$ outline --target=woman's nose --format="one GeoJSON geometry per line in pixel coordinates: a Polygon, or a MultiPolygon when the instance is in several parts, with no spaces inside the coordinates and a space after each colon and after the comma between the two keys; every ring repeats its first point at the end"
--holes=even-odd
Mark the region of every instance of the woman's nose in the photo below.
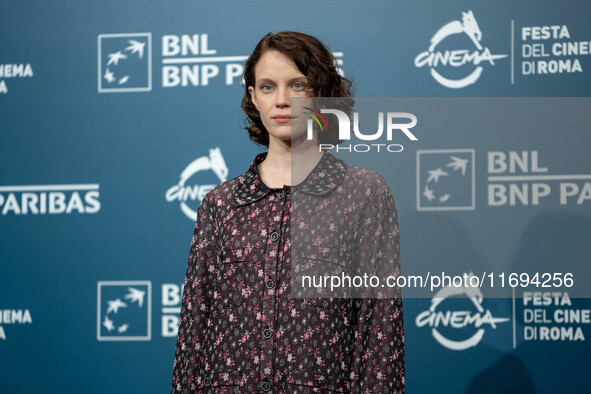
{"type": "Polygon", "coordinates": [[[291,98],[290,94],[289,89],[280,88],[278,91],[276,104],[278,107],[282,107],[289,106],[291,101],[290,102],[291,98]]]}

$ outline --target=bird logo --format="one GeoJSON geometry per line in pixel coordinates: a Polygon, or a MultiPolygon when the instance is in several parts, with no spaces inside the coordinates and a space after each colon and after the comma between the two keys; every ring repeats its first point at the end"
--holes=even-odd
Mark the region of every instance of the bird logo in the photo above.
{"type": "MultiPolygon", "coordinates": [[[[117,314],[120,308],[126,308],[128,305],[119,298],[107,301],[108,307],[106,311],[105,320],[103,324],[109,332],[113,331],[115,327],[112,320],[109,319],[109,313],[117,314]]],[[[132,302],[137,302],[137,303],[141,309],[145,292],[132,287],[128,287],[129,293],[124,296],[125,299],[129,299],[131,303],[132,302]]],[[[125,323],[117,326],[117,331],[120,333],[126,332],[129,327],[129,323],[125,323]]]]}
{"type": "Polygon", "coordinates": [[[417,182],[418,191],[417,205],[419,210],[425,209],[429,210],[438,209],[473,209],[473,170],[470,165],[473,161],[473,150],[419,150],[417,154],[417,182]]]}
{"type": "Polygon", "coordinates": [[[145,42],[141,42],[131,39],[128,41],[131,45],[125,48],[125,50],[127,50],[131,52],[131,54],[138,53],[139,58],[143,57],[144,48],[146,43],[145,42]]]}
{"type": "Polygon", "coordinates": [[[130,287],[128,289],[130,293],[126,295],[125,296],[126,299],[130,299],[132,303],[133,302],[137,302],[140,308],[142,307],[145,291],[143,291],[130,287]]]}
{"type": "Polygon", "coordinates": [[[149,339],[149,322],[150,318],[149,303],[146,308],[146,300],[149,300],[150,286],[150,282],[144,281],[137,281],[133,282],[99,282],[99,313],[98,336],[99,340],[118,340],[127,339],[132,340],[149,339]]]}
{"type": "Polygon", "coordinates": [[[123,59],[127,59],[127,56],[120,51],[115,52],[117,53],[111,53],[108,55],[109,59],[108,63],[107,61],[107,66],[111,65],[112,64],[116,66],[119,62],[119,60],[123,59]]]}
{"type": "MultiPolygon", "coordinates": [[[[108,53],[108,59],[107,66],[117,66],[120,60],[123,60],[129,57],[120,50],[113,53],[108,53]]],[[[107,68],[103,77],[110,84],[118,80],[118,85],[122,85],[128,82],[130,75],[123,76],[118,79],[114,77],[113,71],[112,71],[107,68]]],[[[143,49],[145,45],[145,41],[144,44],[134,40],[128,40],[131,45],[124,49],[128,51],[132,54],[137,53],[140,59],[143,55],[143,49]]]]}
{"type": "Polygon", "coordinates": [[[109,306],[107,310],[107,314],[111,313],[112,312],[116,314],[118,313],[120,307],[127,307],[127,305],[121,301],[122,300],[118,298],[118,299],[110,301],[108,301],[109,306]]]}
{"type": "Polygon", "coordinates": [[[447,166],[452,167],[453,170],[456,170],[461,169],[463,177],[466,173],[466,170],[468,162],[468,159],[462,159],[456,156],[450,156],[450,160],[451,158],[452,162],[448,163],[447,166]]]}
{"type": "Polygon", "coordinates": [[[116,91],[150,90],[151,86],[151,68],[149,63],[150,51],[150,33],[135,33],[133,34],[103,34],[99,35],[99,92],[116,91]]]}
{"type": "Polygon", "coordinates": [[[429,178],[428,176],[427,183],[428,183],[433,180],[434,181],[437,183],[439,179],[440,176],[445,175],[445,176],[450,175],[446,172],[441,170],[443,169],[440,168],[435,169],[437,170],[428,170],[429,178]]]}
{"type": "Polygon", "coordinates": [[[105,79],[110,83],[114,82],[116,79],[114,76],[113,72],[108,69],[110,68],[107,68],[103,77],[105,79]]]}

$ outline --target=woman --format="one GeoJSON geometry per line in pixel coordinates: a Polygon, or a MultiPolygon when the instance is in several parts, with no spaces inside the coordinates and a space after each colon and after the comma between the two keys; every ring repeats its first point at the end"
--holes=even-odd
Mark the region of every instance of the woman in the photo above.
{"type": "MultiPolygon", "coordinates": [[[[371,262],[371,267],[381,265],[397,276],[400,271],[397,215],[392,195],[383,179],[376,173],[353,166],[318,148],[318,135],[310,142],[305,132],[306,116],[292,107],[292,100],[307,103],[314,97],[349,97],[351,83],[337,73],[333,56],[317,38],[300,33],[283,32],[264,36],[246,62],[244,71],[245,91],[242,106],[248,118],[248,131],[253,141],[269,147],[267,152],[257,155],[247,172],[212,189],[201,202],[191,247],[185,283],[173,374],[172,392],[306,393],[331,391],[385,393],[404,392],[404,342],[401,298],[340,298],[310,297],[299,281],[303,270],[338,273],[350,268],[350,262],[371,262]],[[293,161],[295,149],[305,160],[293,161]]],[[[320,139],[336,140],[334,135],[323,134],[320,139]]]]}

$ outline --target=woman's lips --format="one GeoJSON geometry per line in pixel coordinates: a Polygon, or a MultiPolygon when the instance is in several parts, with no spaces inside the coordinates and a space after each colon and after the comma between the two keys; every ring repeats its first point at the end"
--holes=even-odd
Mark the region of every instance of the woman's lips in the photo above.
{"type": "Polygon", "coordinates": [[[292,119],[293,118],[289,115],[278,115],[271,118],[273,119],[278,123],[289,123],[292,119]]]}

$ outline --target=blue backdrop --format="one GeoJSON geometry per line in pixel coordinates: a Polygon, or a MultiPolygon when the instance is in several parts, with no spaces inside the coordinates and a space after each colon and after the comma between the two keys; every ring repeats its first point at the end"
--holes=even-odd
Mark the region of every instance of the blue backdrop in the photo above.
{"type": "MultiPolygon", "coordinates": [[[[408,294],[404,301],[407,392],[583,392],[587,391],[590,347],[589,295],[575,287],[509,286],[509,273],[574,274],[574,283],[589,281],[591,221],[591,161],[587,152],[591,142],[588,125],[591,60],[590,2],[531,1],[516,2],[423,1],[302,1],[283,4],[267,1],[104,1],[91,4],[64,0],[48,2],[26,0],[2,4],[0,52],[0,391],[8,393],[162,393],[170,390],[180,296],[197,206],[208,189],[245,171],[261,148],[250,143],[243,127],[241,73],[244,60],[265,33],[292,29],[319,37],[334,52],[343,73],[354,81],[358,97],[391,97],[414,108],[454,107],[416,125],[418,141],[405,142],[403,152],[389,154],[372,163],[388,182],[396,200],[400,224],[403,275],[433,272],[494,274],[496,288],[472,297],[458,289],[408,294]],[[220,159],[228,174],[212,172],[204,163],[220,159]],[[442,167],[448,174],[435,183],[427,171],[442,167]],[[465,176],[448,164],[456,160],[467,162],[465,176]],[[505,291],[499,291],[501,273],[505,274],[505,291]]],[[[354,157],[361,165],[367,156],[354,157]]]]}

